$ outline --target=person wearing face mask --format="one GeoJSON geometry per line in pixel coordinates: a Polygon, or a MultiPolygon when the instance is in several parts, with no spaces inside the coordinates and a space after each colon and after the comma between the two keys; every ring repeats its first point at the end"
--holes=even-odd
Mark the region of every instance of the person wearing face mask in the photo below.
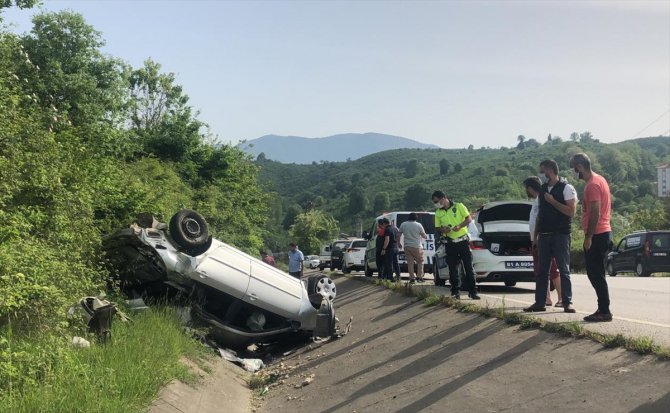
{"type": "MultiPolygon", "coordinates": [[[[529,219],[529,231],[531,242],[531,251],[533,259],[533,264],[535,276],[537,276],[539,271],[538,257],[538,253],[535,230],[537,216],[539,211],[538,197],[542,190],[542,185],[540,179],[536,176],[532,176],[522,181],[528,197],[533,200],[533,204],[531,208],[529,219]]],[[[549,275],[550,282],[556,290],[558,295],[556,307],[562,307],[560,277],[556,263],[553,258],[549,275]]],[[[550,290],[547,293],[546,305],[551,307],[553,303],[550,296],[550,290]]]]}
{"type": "Polygon", "coordinates": [[[446,258],[450,274],[451,298],[460,299],[460,278],[458,272],[458,265],[462,262],[465,272],[465,287],[469,292],[468,296],[475,301],[480,299],[477,292],[471,253],[469,247],[468,224],[473,220],[464,204],[449,200],[443,192],[438,190],[432,193],[432,201],[436,207],[435,220],[436,239],[441,236],[441,241],[445,242],[446,258]]]}
{"type": "Polygon", "coordinates": [[[605,276],[605,259],[610,248],[612,240],[610,223],[611,201],[609,186],[605,178],[591,170],[591,160],[585,153],[578,153],[571,158],[570,164],[578,178],[586,182],[583,195],[582,228],[585,234],[583,248],[585,256],[586,270],[589,279],[597,294],[598,308],[596,312],[585,317],[584,320],[590,322],[605,322],[612,321],[612,315],[609,308],[610,302],[607,282],[605,276]]]}
{"type": "Polygon", "coordinates": [[[539,266],[536,280],[535,303],[523,309],[526,312],[546,311],[545,305],[547,297],[549,275],[552,259],[555,259],[560,274],[562,299],[564,312],[569,313],[577,312],[572,305],[572,289],[570,277],[570,253],[572,218],[575,216],[577,199],[575,188],[558,175],[559,171],[558,164],[553,160],[546,159],[540,163],[540,178],[543,183],[541,192],[539,196],[539,210],[535,227],[535,237],[538,249],[539,266]]]}

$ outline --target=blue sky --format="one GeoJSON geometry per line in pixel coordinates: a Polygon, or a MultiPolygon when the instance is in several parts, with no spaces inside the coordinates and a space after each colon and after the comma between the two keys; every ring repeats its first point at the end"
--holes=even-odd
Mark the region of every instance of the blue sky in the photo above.
{"type": "MultiPolygon", "coordinates": [[[[567,138],[571,132],[588,130],[604,142],[615,142],[638,136],[670,135],[670,1],[530,1],[431,1],[425,2],[369,1],[356,2],[340,1],[82,1],[45,1],[42,10],[75,10],[104,35],[106,52],[137,67],[149,56],[163,65],[163,70],[174,73],[203,119],[222,142],[234,142],[270,134],[318,137],[351,132],[379,132],[403,136],[447,148],[514,145],[519,134],[544,141],[549,133],[567,138]]],[[[30,16],[39,10],[7,10],[3,18],[19,32],[30,29],[30,16]]]]}

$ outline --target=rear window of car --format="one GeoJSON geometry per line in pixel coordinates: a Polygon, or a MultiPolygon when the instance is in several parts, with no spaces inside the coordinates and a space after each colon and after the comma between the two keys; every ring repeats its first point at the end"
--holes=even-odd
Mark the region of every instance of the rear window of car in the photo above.
{"type": "Polygon", "coordinates": [[[666,234],[652,234],[650,242],[650,246],[652,250],[665,249],[670,249],[670,233],[666,234]]]}
{"type": "Polygon", "coordinates": [[[357,248],[366,247],[367,243],[367,241],[354,241],[351,246],[353,248],[357,248]]]}

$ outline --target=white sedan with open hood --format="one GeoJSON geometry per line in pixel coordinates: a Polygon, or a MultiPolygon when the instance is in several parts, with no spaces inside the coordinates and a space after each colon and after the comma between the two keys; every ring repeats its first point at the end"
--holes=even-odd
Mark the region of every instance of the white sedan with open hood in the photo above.
{"type": "Polygon", "coordinates": [[[141,214],[135,223],[128,228],[120,230],[103,240],[103,245],[108,261],[120,280],[122,288],[126,294],[159,297],[180,293],[191,301],[192,316],[208,325],[214,338],[231,347],[238,347],[252,343],[273,340],[278,336],[303,331],[312,332],[315,336],[326,337],[335,333],[335,314],[332,302],[336,295],[336,286],[330,278],[319,274],[300,280],[241,251],[209,236],[206,220],[195,211],[181,210],[171,218],[169,227],[157,221],[149,214],[141,214]]]}

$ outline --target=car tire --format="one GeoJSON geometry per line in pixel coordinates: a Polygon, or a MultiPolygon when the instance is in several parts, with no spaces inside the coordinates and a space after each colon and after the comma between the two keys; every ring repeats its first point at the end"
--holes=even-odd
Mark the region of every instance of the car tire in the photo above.
{"type": "Polygon", "coordinates": [[[208,229],[208,224],[202,215],[193,210],[183,209],[178,212],[171,218],[169,226],[169,231],[172,238],[182,249],[190,250],[206,245],[210,239],[208,229]]]}
{"type": "Polygon", "coordinates": [[[635,271],[636,275],[640,277],[648,277],[650,276],[650,272],[644,271],[644,268],[641,262],[639,260],[637,263],[636,261],[635,271]]]}
{"type": "Polygon", "coordinates": [[[373,272],[369,267],[366,259],[364,266],[364,272],[366,277],[371,277],[373,276],[373,272]]]}
{"type": "Polygon", "coordinates": [[[505,286],[509,287],[513,287],[516,286],[517,282],[515,281],[506,281],[504,282],[505,286]]]}
{"type": "Polygon", "coordinates": [[[316,275],[308,279],[307,286],[307,290],[309,295],[315,294],[319,294],[325,298],[327,298],[332,301],[336,296],[336,290],[335,283],[329,277],[322,275],[316,275]]]}
{"type": "Polygon", "coordinates": [[[610,261],[607,265],[607,271],[609,275],[609,276],[614,277],[618,274],[614,271],[613,266],[611,262],[610,261]]]}

